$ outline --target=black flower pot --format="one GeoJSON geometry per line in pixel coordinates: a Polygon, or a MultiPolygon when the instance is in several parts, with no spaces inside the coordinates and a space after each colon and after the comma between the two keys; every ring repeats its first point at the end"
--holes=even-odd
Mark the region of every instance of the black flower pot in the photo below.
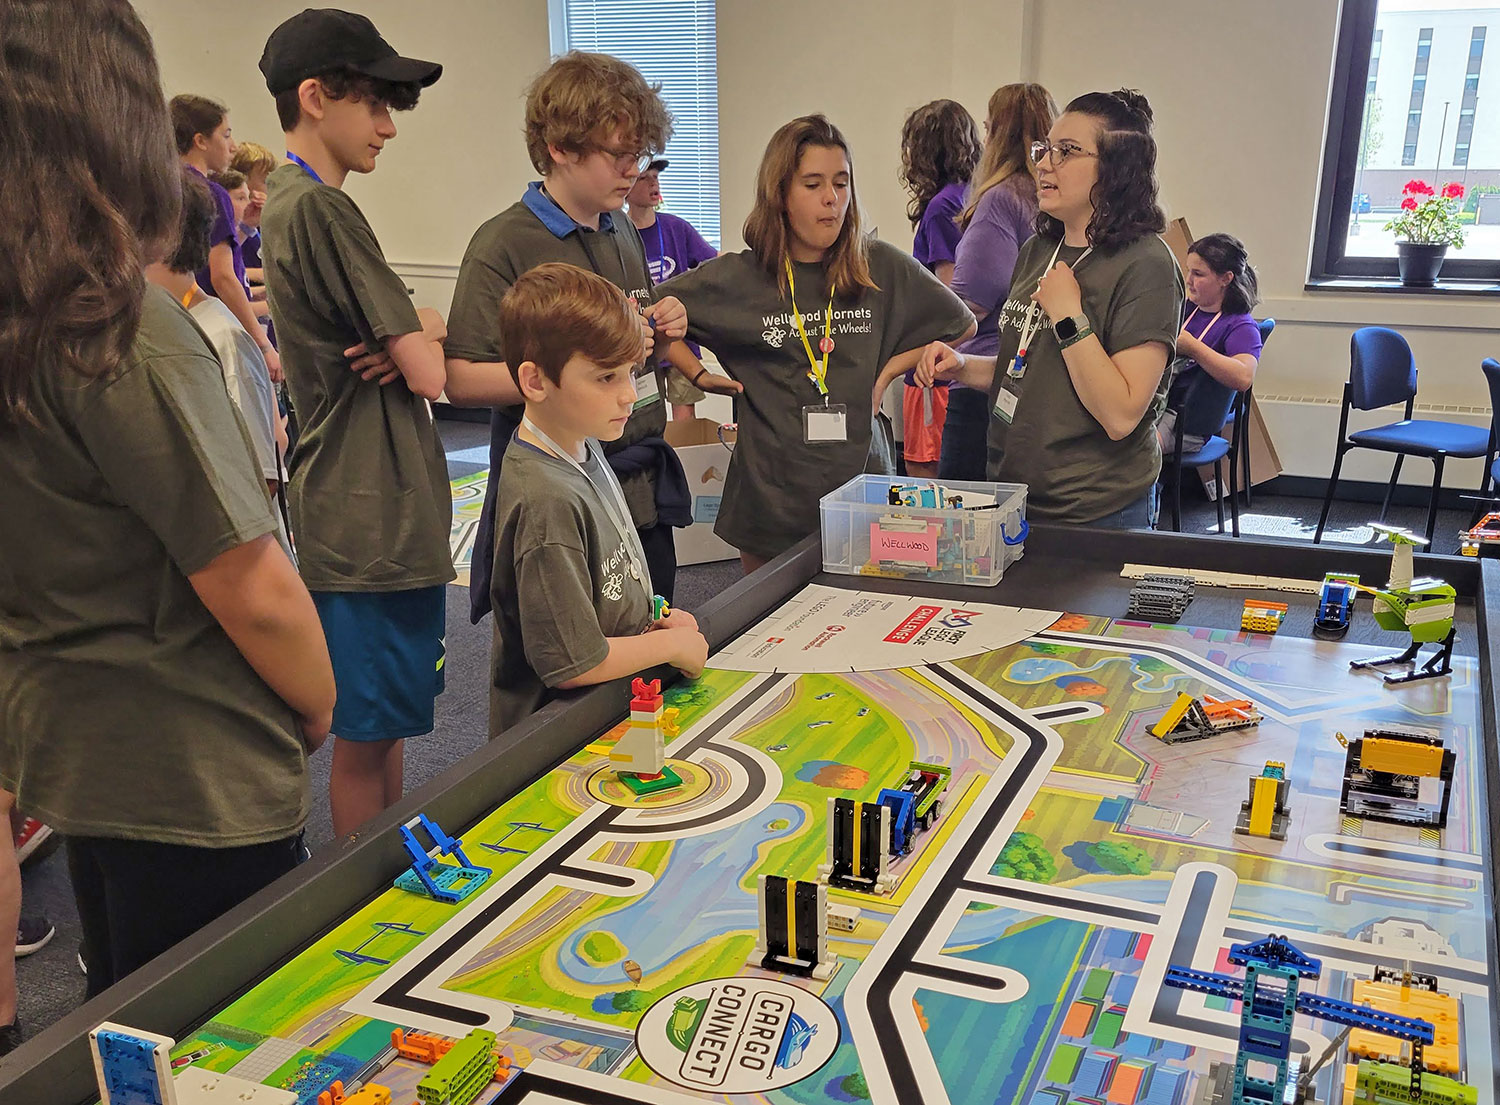
{"type": "Polygon", "coordinates": [[[1398,242],[1398,267],[1402,285],[1412,287],[1434,287],[1448,247],[1446,244],[1435,244],[1398,242]]]}

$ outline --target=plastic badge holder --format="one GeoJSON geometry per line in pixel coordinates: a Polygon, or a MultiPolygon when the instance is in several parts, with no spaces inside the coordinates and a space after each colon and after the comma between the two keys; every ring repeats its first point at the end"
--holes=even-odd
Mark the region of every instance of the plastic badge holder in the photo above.
{"type": "Polygon", "coordinates": [[[826,572],[928,580],[987,587],[999,582],[1007,566],[1021,557],[1027,528],[1025,520],[1027,485],[963,481],[939,481],[864,474],[820,499],[823,568],[826,572]],[[986,504],[986,509],[967,509],[936,505],[957,495],[969,505],[986,504]],[[902,499],[923,505],[892,505],[892,487],[902,499]]]}

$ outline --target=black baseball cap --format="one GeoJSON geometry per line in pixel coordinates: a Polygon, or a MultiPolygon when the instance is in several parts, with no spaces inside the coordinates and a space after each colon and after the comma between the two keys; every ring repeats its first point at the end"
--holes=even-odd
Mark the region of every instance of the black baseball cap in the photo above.
{"type": "Polygon", "coordinates": [[[425,88],[436,82],[442,74],[442,64],[402,57],[388,44],[366,16],[335,9],[307,9],[281,23],[269,36],[258,66],[272,95],[294,89],[304,80],[342,67],[369,77],[399,83],[416,83],[425,88]]]}
{"type": "Polygon", "coordinates": [[[664,158],[657,158],[650,161],[645,171],[652,171],[659,172],[667,168],[669,164],[668,160],[664,158]]]}

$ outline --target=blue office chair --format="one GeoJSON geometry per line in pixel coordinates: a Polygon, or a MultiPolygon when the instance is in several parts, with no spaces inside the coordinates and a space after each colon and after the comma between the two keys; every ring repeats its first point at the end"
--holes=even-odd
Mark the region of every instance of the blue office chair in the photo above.
{"type": "Polygon", "coordinates": [[[1320,542],[1329,515],[1345,453],[1354,448],[1364,448],[1397,454],[1379,516],[1384,522],[1405,456],[1412,455],[1431,459],[1434,469],[1425,535],[1430,545],[1434,530],[1444,463],[1449,456],[1464,458],[1485,457],[1490,441],[1490,430],[1458,423],[1412,419],[1417,388],[1417,369],[1408,343],[1398,332],[1381,326],[1358,329],[1351,338],[1351,368],[1342,399],[1336,454],[1313,543],[1320,542]],[[1404,402],[1403,420],[1350,434],[1347,428],[1349,409],[1372,410],[1404,402]]]}
{"type": "MultiPolygon", "coordinates": [[[[1230,457],[1231,474],[1235,471],[1245,417],[1245,393],[1234,392],[1205,376],[1203,394],[1195,396],[1192,388],[1176,414],[1176,443],[1172,454],[1164,458],[1164,467],[1170,467],[1173,484],[1172,515],[1174,532],[1181,532],[1181,485],[1185,470],[1212,464],[1214,468],[1216,496],[1215,501],[1219,533],[1224,533],[1224,509],[1223,458],[1230,457]],[[1194,427],[1222,426],[1232,419],[1231,440],[1217,435],[1208,436],[1202,447],[1194,452],[1184,452],[1183,439],[1190,434],[1202,434],[1203,430],[1194,427]]],[[[1239,536],[1238,490],[1230,483],[1229,494],[1234,536],[1239,536]]]]}
{"type": "MultiPolygon", "coordinates": [[[[1492,420],[1480,492],[1481,499],[1500,491],[1500,459],[1496,458],[1497,448],[1500,444],[1500,360],[1487,358],[1482,361],[1481,368],[1487,382],[1491,402],[1492,420]]],[[[1483,511],[1484,506],[1481,502],[1479,510],[1483,511]]]]}
{"type": "MultiPolygon", "coordinates": [[[[1239,405],[1232,437],[1236,444],[1230,455],[1230,487],[1236,494],[1243,489],[1246,509],[1252,506],[1252,483],[1249,432],[1241,430],[1239,416],[1247,416],[1253,392],[1253,387],[1246,390],[1239,405]],[[1244,474],[1243,487],[1239,477],[1239,469],[1242,464],[1244,474]]],[[[1277,324],[1273,317],[1257,321],[1262,343],[1262,359],[1265,345],[1277,324]]],[[[1240,536],[1238,524],[1238,511],[1232,511],[1235,521],[1234,536],[1240,536]]]]}

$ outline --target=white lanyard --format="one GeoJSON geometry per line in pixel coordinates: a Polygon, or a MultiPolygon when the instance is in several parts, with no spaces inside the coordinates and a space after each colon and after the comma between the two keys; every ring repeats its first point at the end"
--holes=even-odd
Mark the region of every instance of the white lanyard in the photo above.
{"type": "MultiPolygon", "coordinates": [[[[1013,362],[1008,371],[1011,376],[1018,378],[1024,375],[1026,359],[1030,343],[1038,332],[1045,312],[1039,303],[1032,302],[1029,306],[1023,320],[1017,352],[1013,362]]],[[[1043,276],[1052,271],[1059,255],[1063,243],[1060,239],[1043,272],[1043,276]]],[[[1090,245],[1071,266],[1076,270],[1093,251],[1090,245]]]]}
{"type": "MultiPolygon", "coordinates": [[[[527,417],[523,415],[521,424],[549,450],[578,471],[599,496],[626,547],[630,560],[629,575],[640,582],[649,600],[654,594],[648,566],[638,533],[633,525],[622,489],[613,471],[601,453],[598,457],[609,489],[608,495],[597,485],[582,463],[559,446],[527,417]]],[[[584,440],[586,458],[592,443],[588,438],[584,440]]]]}

